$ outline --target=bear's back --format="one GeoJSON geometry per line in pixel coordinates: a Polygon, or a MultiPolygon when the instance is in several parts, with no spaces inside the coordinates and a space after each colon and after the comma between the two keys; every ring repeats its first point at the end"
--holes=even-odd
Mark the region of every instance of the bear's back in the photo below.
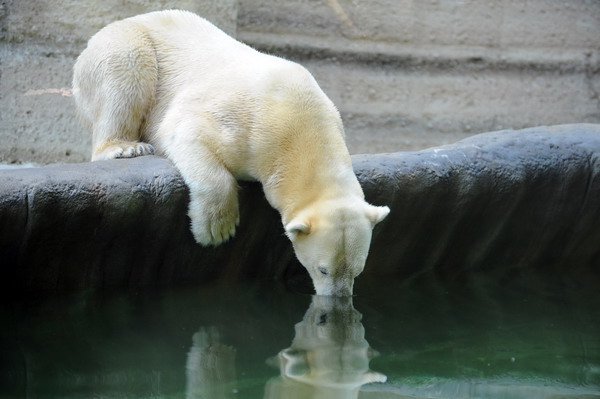
{"type": "Polygon", "coordinates": [[[163,10],[140,15],[116,22],[117,23],[135,24],[141,27],[150,35],[157,46],[179,47],[188,48],[191,46],[217,49],[224,46],[247,47],[231,37],[207,20],[191,12],[182,10],[163,10]]]}

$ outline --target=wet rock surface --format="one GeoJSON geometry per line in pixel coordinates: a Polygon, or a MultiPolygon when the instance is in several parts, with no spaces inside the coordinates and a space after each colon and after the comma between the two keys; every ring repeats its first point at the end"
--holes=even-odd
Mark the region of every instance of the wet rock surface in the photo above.
{"type": "MultiPolygon", "coordinates": [[[[392,275],[409,280],[427,275],[446,282],[461,281],[481,273],[503,279],[552,274],[582,279],[600,278],[600,125],[580,124],[486,133],[450,145],[416,152],[353,156],[354,167],[368,201],[393,209],[387,219],[376,227],[366,270],[359,279],[366,281],[392,275]]],[[[168,160],[151,156],[133,159],[49,166],[38,168],[0,171],[0,290],[19,293],[46,290],[75,290],[190,285],[221,278],[232,280],[249,279],[281,280],[295,286],[310,286],[308,275],[295,259],[291,245],[284,235],[278,213],[267,204],[259,183],[241,183],[240,194],[241,221],[235,239],[217,248],[203,248],[193,241],[186,214],[188,194],[180,175],[168,160]]]]}

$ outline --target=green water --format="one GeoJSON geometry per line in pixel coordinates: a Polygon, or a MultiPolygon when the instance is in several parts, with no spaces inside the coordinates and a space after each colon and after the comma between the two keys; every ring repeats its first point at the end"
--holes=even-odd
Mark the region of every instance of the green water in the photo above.
{"type": "Polygon", "coordinates": [[[0,310],[0,398],[325,398],[399,399],[404,398],[600,398],[600,293],[595,284],[462,282],[441,285],[433,280],[420,282],[382,281],[359,281],[354,298],[334,300],[256,284],[215,285],[166,291],[89,294],[22,300],[3,300],[0,310]]]}

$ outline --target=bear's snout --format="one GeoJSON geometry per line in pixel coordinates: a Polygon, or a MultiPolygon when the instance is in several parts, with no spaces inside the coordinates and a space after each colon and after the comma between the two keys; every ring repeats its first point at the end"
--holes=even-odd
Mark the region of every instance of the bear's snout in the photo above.
{"type": "Polygon", "coordinates": [[[316,280],[314,284],[315,288],[316,294],[322,296],[330,296],[343,297],[352,296],[353,288],[353,279],[343,279],[343,280],[323,282],[317,282],[316,280]]]}

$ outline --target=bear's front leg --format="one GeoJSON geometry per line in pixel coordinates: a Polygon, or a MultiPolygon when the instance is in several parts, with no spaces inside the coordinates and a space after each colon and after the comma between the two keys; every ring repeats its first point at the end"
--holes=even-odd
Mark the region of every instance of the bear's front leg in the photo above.
{"type": "Polygon", "coordinates": [[[188,214],[191,220],[191,230],[196,241],[205,246],[217,246],[234,236],[236,228],[239,222],[238,187],[237,181],[214,152],[210,150],[206,144],[207,138],[201,122],[188,119],[184,122],[180,118],[177,123],[168,123],[172,120],[167,117],[161,126],[171,132],[164,139],[164,149],[167,156],[174,164],[180,172],[189,190],[190,199],[188,214]]]}
{"type": "Polygon", "coordinates": [[[191,220],[191,230],[196,241],[204,246],[219,245],[234,236],[236,227],[239,223],[239,212],[237,190],[237,183],[231,174],[222,168],[223,172],[210,176],[201,176],[197,174],[189,179],[187,184],[190,190],[190,200],[188,214],[191,220]]]}

